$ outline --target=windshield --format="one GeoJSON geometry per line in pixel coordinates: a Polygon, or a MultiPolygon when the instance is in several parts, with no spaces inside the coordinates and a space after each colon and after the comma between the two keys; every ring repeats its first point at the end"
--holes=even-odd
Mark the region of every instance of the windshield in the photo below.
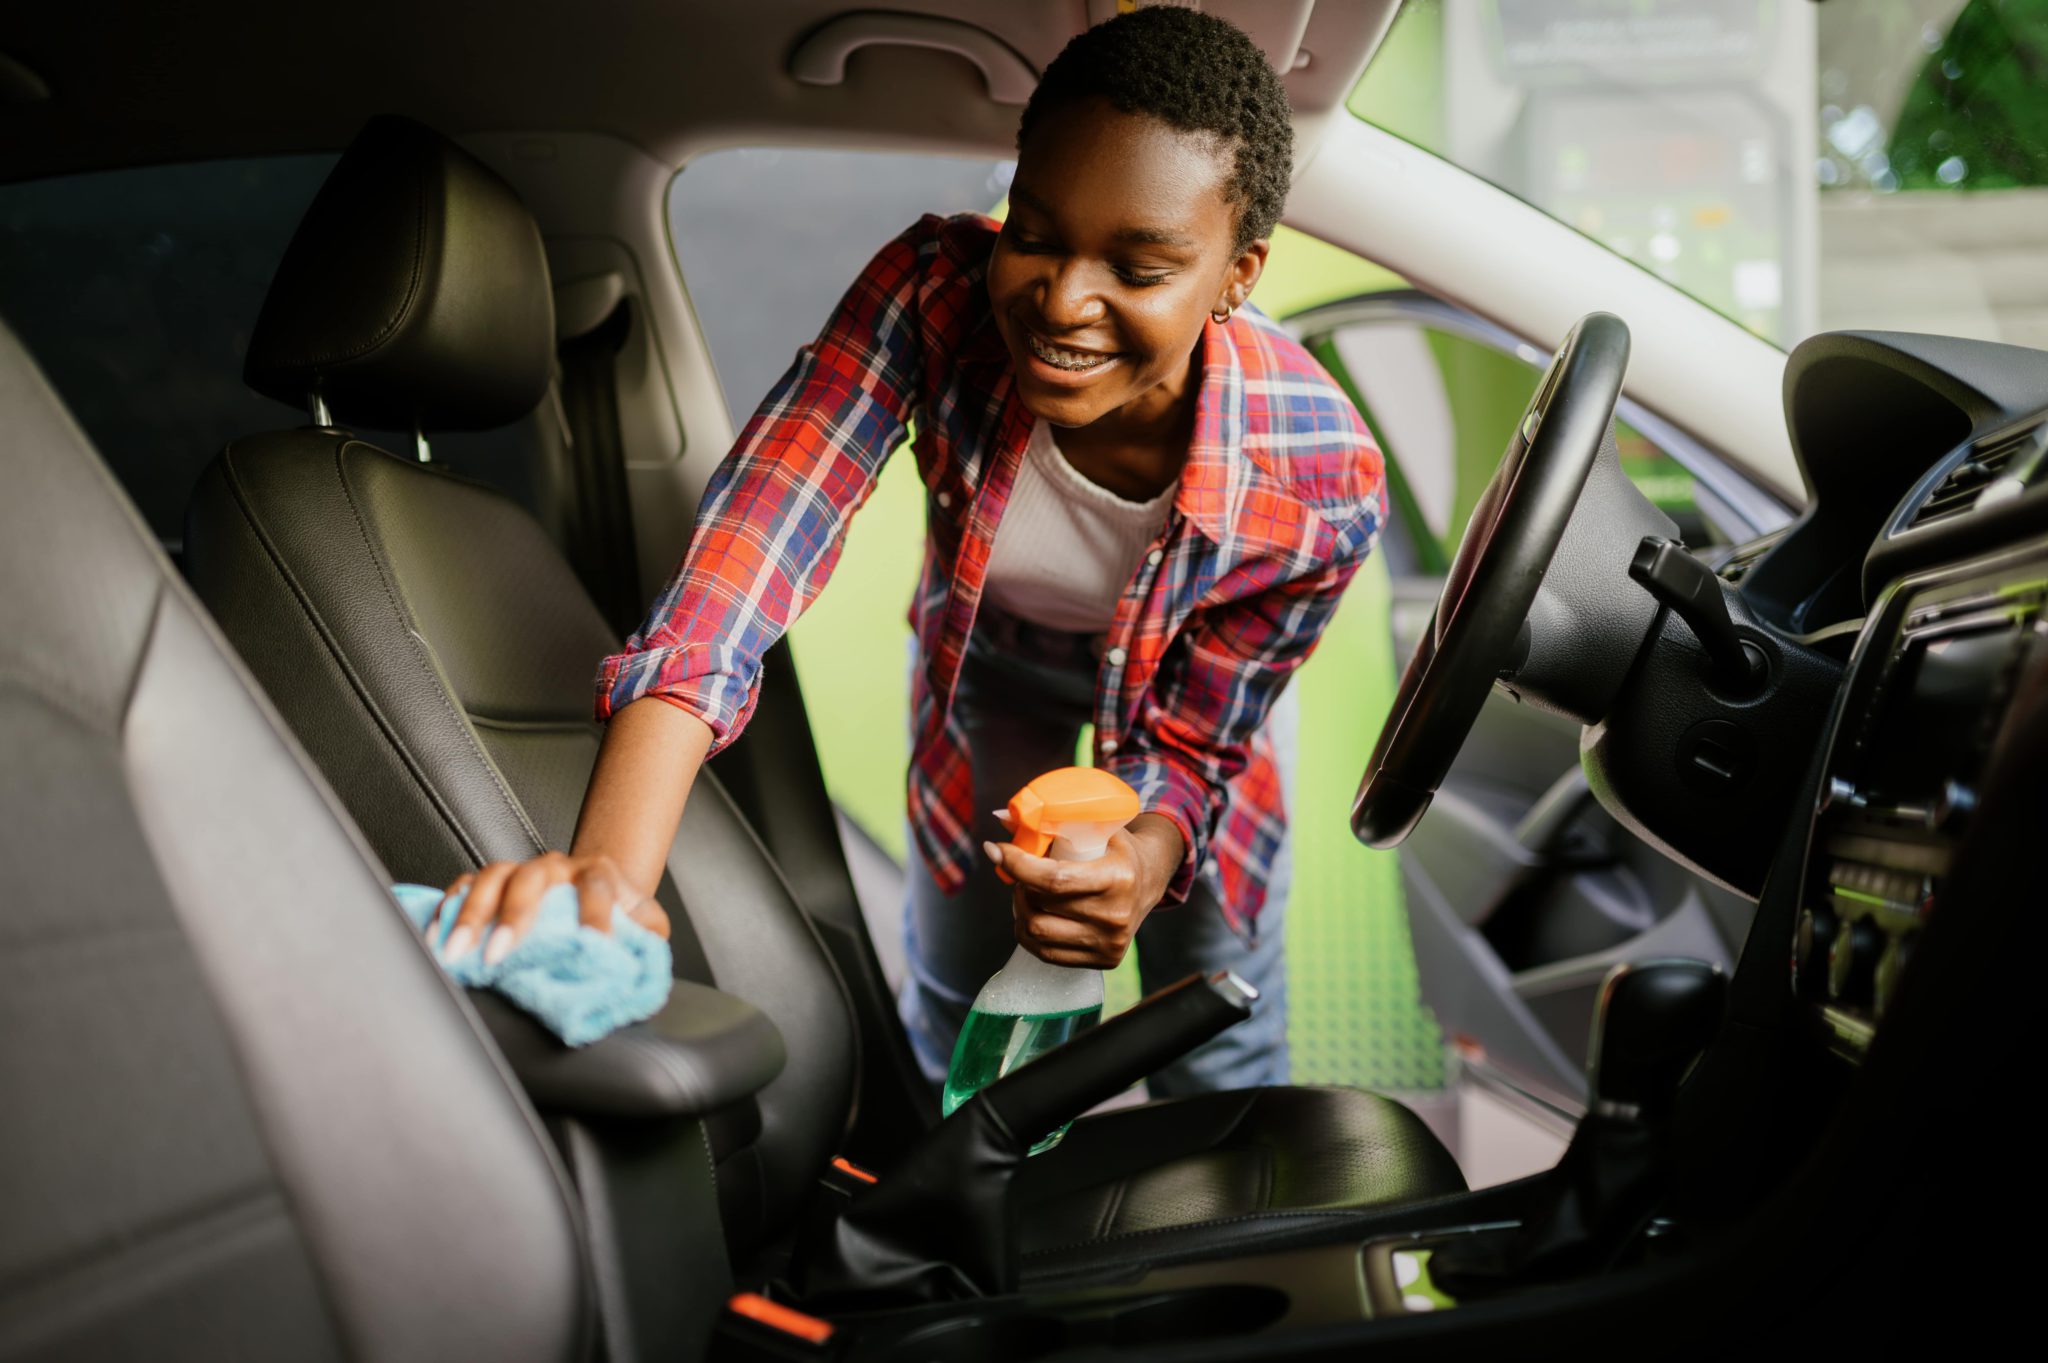
{"type": "Polygon", "coordinates": [[[1492,181],[1782,347],[1822,329],[1873,328],[1940,332],[2048,348],[2048,0],[1423,0],[1409,0],[1348,103],[1353,113],[1492,181]]]}

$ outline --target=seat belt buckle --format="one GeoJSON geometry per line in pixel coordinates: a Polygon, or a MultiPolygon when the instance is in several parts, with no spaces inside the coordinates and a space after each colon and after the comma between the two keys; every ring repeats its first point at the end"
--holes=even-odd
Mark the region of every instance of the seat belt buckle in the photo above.
{"type": "Polygon", "coordinates": [[[824,1363],[844,1357],[851,1337],[832,1323],[753,1292],[738,1292],[729,1298],[718,1322],[708,1357],[720,1363],[763,1363],[796,1359],[805,1363],[824,1363]]]}

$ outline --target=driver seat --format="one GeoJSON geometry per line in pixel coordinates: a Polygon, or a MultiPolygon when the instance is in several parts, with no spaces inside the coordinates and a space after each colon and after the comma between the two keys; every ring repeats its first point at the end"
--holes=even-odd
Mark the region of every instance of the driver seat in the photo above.
{"type": "MultiPolygon", "coordinates": [[[[396,877],[438,885],[481,863],[567,845],[600,736],[590,714],[595,666],[618,642],[540,524],[500,494],[382,450],[333,425],[272,432],[232,443],[206,472],[190,508],[185,555],[193,584],[396,877]]],[[[318,394],[339,421],[429,431],[486,429],[518,419],[545,398],[552,361],[551,289],[539,230],[510,186],[459,148],[421,125],[387,117],[366,126],[314,201],[285,256],[252,339],[246,374],[260,391],[295,404],[318,394]]],[[[1084,1118],[1056,1151],[1030,1161],[1015,1202],[1027,1282],[1219,1253],[1282,1233],[1464,1190],[1455,1161],[1416,1114],[1389,1099],[1345,1088],[1285,1088],[1199,1095],[1084,1118]]],[[[748,1111],[713,1133],[728,1239],[740,1253],[784,1238],[849,1126],[860,1045],[841,981],[799,905],[717,777],[716,763],[700,777],[668,864],[679,973],[753,1002],[784,1031],[791,1063],[748,1111]]]]}

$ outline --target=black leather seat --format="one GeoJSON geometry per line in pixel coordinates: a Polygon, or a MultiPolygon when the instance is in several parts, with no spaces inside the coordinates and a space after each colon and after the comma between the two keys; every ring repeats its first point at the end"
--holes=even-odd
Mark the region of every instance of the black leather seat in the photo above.
{"type": "MultiPolygon", "coordinates": [[[[589,716],[594,665],[617,642],[540,526],[500,495],[381,451],[337,428],[309,427],[238,440],[213,464],[194,496],[185,548],[192,581],[395,875],[438,884],[486,859],[519,858],[567,842],[599,739],[589,716]]],[[[457,148],[419,125],[379,119],[344,156],[301,224],[253,335],[247,375],[263,391],[293,403],[319,394],[338,420],[434,431],[488,428],[523,415],[546,394],[549,285],[538,231],[509,186],[457,148]]],[[[1026,1262],[1042,1274],[1202,1253],[1319,1219],[1463,1190],[1455,1163],[1413,1112],[1375,1095],[1334,1089],[1210,1095],[1089,1118],[1033,1169],[1019,1205],[1026,1262]]],[[[782,1231],[847,1127],[859,1048],[838,977],[801,911],[712,771],[701,780],[667,864],[679,902],[679,968],[757,1004],[788,1039],[789,1069],[758,1098],[759,1134],[724,1132],[720,1174],[730,1236],[743,1248],[782,1231]]]]}
{"type": "Polygon", "coordinates": [[[382,875],[13,337],[0,325],[0,669],[0,862],[7,884],[0,906],[0,1357],[114,1360],[487,1358],[548,1363],[589,1357],[595,1345],[591,1277],[573,1197],[534,1116],[462,1004],[381,890],[382,875]]]}
{"type": "MultiPolygon", "coordinates": [[[[388,454],[335,428],[304,428],[238,440],[205,473],[190,508],[186,573],[396,878],[439,885],[487,860],[518,859],[568,842],[599,739],[590,709],[595,662],[618,644],[540,524],[498,493],[388,454]]],[[[539,232],[501,179],[427,129],[394,119],[374,121],[330,175],[282,263],[249,355],[250,379],[271,394],[290,392],[312,370],[336,413],[396,429],[485,429],[518,419],[544,396],[553,362],[552,297],[539,232]]],[[[670,866],[687,912],[671,901],[678,974],[757,1002],[789,1041],[786,1069],[747,1112],[727,1117],[717,1135],[719,1190],[731,1239],[742,1253],[791,1220],[845,1133],[859,1056],[838,978],[809,926],[714,778],[692,797],[670,866]]]]}

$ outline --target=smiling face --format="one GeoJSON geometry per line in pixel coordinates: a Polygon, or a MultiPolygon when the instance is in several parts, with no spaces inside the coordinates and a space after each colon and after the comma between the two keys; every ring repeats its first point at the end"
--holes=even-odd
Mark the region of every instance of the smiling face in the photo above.
{"type": "Polygon", "coordinates": [[[1236,212],[1224,192],[1231,166],[1228,150],[1206,135],[1185,133],[1150,115],[1121,113],[1105,100],[1090,99],[1050,112],[1021,149],[1008,216],[991,259],[988,281],[992,310],[1015,367],[1020,397],[1033,414],[1061,427],[1084,427],[1107,418],[1140,427],[1170,417],[1195,390],[1190,360],[1210,312],[1242,303],[1258,276],[1267,249],[1263,240],[1236,250],[1236,212]]]}

